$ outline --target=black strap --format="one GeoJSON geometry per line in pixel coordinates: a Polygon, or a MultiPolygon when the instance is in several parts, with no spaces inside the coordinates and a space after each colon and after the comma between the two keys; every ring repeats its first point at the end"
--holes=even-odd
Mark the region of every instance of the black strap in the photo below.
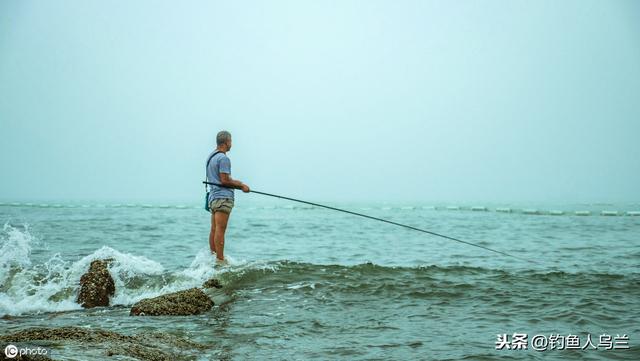
{"type": "MultiPolygon", "coordinates": [[[[205,178],[207,182],[209,181],[208,176],[208,170],[209,164],[212,158],[219,153],[221,153],[221,151],[217,150],[211,155],[207,161],[205,171],[205,178]]],[[[205,188],[206,190],[206,186],[205,184],[205,188]]]]}

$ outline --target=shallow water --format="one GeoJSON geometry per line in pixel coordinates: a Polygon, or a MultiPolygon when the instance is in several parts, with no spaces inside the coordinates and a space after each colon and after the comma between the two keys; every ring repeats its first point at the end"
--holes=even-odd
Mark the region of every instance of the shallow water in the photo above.
{"type": "MultiPolygon", "coordinates": [[[[35,326],[92,326],[129,334],[144,330],[165,332],[211,346],[201,359],[499,359],[639,359],[640,315],[640,216],[599,216],[600,210],[636,211],[638,204],[614,205],[489,205],[490,211],[446,210],[446,205],[369,203],[333,204],[337,206],[441,233],[537,261],[532,263],[406,229],[345,214],[278,201],[257,203],[239,199],[230,220],[225,251],[230,266],[217,268],[207,251],[209,214],[195,206],[163,205],[66,204],[54,205],[0,205],[0,223],[5,224],[0,233],[0,311],[3,334],[35,326]],[[215,275],[225,285],[210,313],[188,317],[129,317],[129,307],[137,300],[199,285],[215,275]],[[629,336],[630,350],[514,350],[496,350],[497,333],[580,335],[583,341],[588,333],[597,340],[600,334],[629,336]],[[84,311],[74,302],[80,277],[94,258],[115,257],[110,270],[117,284],[111,307],[84,311]],[[523,214],[523,210],[565,210],[561,216],[523,214]],[[513,207],[513,213],[495,213],[495,207],[513,207]],[[591,210],[592,216],[574,216],[576,210],[591,210]]],[[[55,359],[103,359],[104,355],[56,346],[51,353],[55,359]]]]}

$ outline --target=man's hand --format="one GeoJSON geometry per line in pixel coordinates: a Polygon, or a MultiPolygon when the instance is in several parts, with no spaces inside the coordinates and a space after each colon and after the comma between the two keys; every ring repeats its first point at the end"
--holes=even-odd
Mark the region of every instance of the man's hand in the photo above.
{"type": "Polygon", "coordinates": [[[241,188],[244,193],[249,193],[250,191],[250,189],[248,185],[244,184],[243,184],[241,188]]]}

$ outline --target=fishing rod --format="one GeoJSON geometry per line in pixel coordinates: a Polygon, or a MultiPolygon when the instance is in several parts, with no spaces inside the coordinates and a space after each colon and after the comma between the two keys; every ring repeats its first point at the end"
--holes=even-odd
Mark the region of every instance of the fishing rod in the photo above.
{"type": "MultiPolygon", "coordinates": [[[[354,215],[391,224],[402,227],[425,233],[450,240],[476,247],[480,248],[506,256],[533,263],[539,264],[539,262],[513,255],[508,253],[456,238],[430,231],[384,219],[343,209],[320,204],[302,200],[283,196],[254,190],[250,190],[250,192],[267,196],[283,199],[319,207],[337,211],[354,215]]],[[[228,187],[215,183],[203,181],[202,184],[214,185],[226,188],[231,188],[233,187],[228,187]]]]}

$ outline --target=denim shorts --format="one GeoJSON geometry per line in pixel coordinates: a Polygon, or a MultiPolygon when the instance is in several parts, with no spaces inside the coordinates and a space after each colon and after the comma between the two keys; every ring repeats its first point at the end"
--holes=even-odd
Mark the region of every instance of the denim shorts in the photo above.
{"type": "Polygon", "coordinates": [[[229,214],[230,214],[232,209],[234,206],[234,199],[228,198],[217,198],[219,199],[214,199],[210,202],[209,206],[211,210],[212,213],[219,212],[223,212],[229,214]]]}

